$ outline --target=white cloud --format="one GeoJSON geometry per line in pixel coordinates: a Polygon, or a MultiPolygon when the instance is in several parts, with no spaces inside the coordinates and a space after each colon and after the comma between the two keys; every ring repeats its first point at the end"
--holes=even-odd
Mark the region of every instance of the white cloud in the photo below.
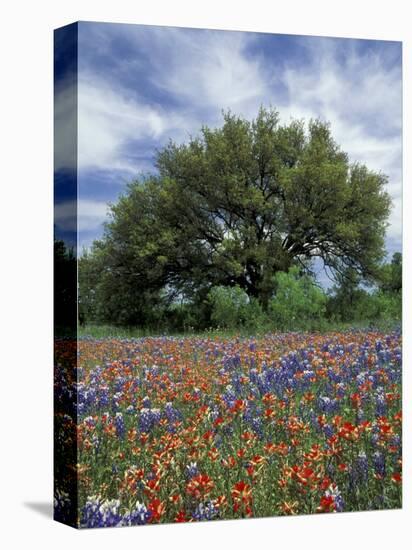
{"type": "Polygon", "coordinates": [[[136,173],[139,167],[129,161],[125,149],[130,140],[135,140],[148,138],[157,140],[169,128],[168,117],[162,114],[160,110],[139,102],[137,98],[119,87],[96,77],[91,74],[82,74],[79,80],[78,93],[78,160],[80,169],[91,168],[99,169],[120,170],[136,173]]]}
{"type": "Polygon", "coordinates": [[[54,209],[54,220],[56,227],[62,231],[71,231],[75,232],[78,228],[79,232],[94,231],[101,228],[102,223],[107,219],[108,207],[106,201],[98,201],[81,199],[77,202],[72,200],[65,201],[56,205],[54,209]]]}
{"type": "Polygon", "coordinates": [[[97,201],[82,199],[78,200],[78,225],[79,231],[92,231],[100,227],[103,222],[107,219],[108,207],[107,203],[104,201],[97,201]]]}
{"type": "Polygon", "coordinates": [[[163,54],[157,61],[154,57],[155,70],[152,77],[152,82],[173,95],[184,100],[194,109],[211,109],[220,116],[220,109],[230,109],[245,116],[254,115],[257,107],[269,89],[262,60],[257,56],[246,56],[246,48],[256,37],[249,33],[206,31],[196,35],[177,29],[158,30],[154,34],[154,39],[162,45],[163,54]]]}
{"type": "MultiPolygon", "coordinates": [[[[164,109],[161,104],[139,100],[139,90],[129,90],[119,82],[106,79],[93,73],[91,68],[81,70],[78,89],[79,98],[78,159],[80,169],[91,168],[121,170],[135,174],[139,170],[149,168],[136,165],[128,156],[127,147],[131,140],[150,138],[162,143],[170,137],[179,142],[198,132],[203,123],[219,124],[221,120],[221,109],[230,109],[251,118],[269,91],[259,59],[247,59],[243,52],[250,38],[247,34],[209,32],[201,34],[196,42],[187,33],[177,29],[152,29],[150,44],[142,43],[138,32],[128,33],[140,48],[150,48],[152,52],[151,62],[148,68],[150,79],[155,86],[181,102],[177,107],[164,109]],[[162,51],[157,57],[153,52],[162,51]]],[[[99,39],[103,44],[105,39],[100,35],[99,39]]]]}

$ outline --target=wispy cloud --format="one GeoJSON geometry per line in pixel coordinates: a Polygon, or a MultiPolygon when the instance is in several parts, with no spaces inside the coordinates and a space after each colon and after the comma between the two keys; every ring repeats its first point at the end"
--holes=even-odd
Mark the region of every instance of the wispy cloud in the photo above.
{"type": "Polygon", "coordinates": [[[141,103],[137,98],[118,87],[89,73],[80,75],[79,86],[79,99],[78,160],[80,169],[91,168],[112,170],[122,170],[136,173],[138,167],[128,159],[127,148],[131,141],[148,139],[157,140],[166,131],[168,126],[166,116],[161,116],[159,110],[141,103]]]}
{"type": "Polygon", "coordinates": [[[98,201],[79,199],[79,201],[68,200],[55,205],[54,221],[57,229],[64,232],[75,231],[78,229],[81,232],[87,232],[99,230],[107,217],[109,207],[105,201],[98,201]]]}
{"type": "Polygon", "coordinates": [[[101,226],[101,224],[107,217],[109,207],[105,201],[97,201],[80,199],[78,203],[78,225],[79,231],[92,231],[101,226]]]}
{"type": "MultiPolygon", "coordinates": [[[[130,148],[132,144],[145,139],[160,145],[170,138],[180,141],[187,139],[189,135],[198,132],[203,123],[218,124],[222,109],[231,109],[246,116],[252,116],[268,91],[258,59],[245,59],[244,50],[250,38],[244,33],[203,33],[196,41],[183,30],[154,28],[150,33],[150,41],[145,41],[147,28],[141,37],[135,26],[127,35],[136,48],[136,55],[143,54],[148,56],[146,80],[154,87],[167,94],[173,105],[164,105],[161,100],[143,98],[141,88],[130,88],[126,79],[114,80],[110,74],[105,76],[93,70],[93,65],[83,64],[79,79],[79,167],[130,171],[146,170],[148,166],[130,159],[130,148]]],[[[133,71],[133,63],[119,59],[118,64],[126,63],[129,69],[133,71]]],[[[98,32],[101,41],[108,42],[110,34],[103,36],[98,32]]]]}
{"type": "Polygon", "coordinates": [[[176,97],[187,106],[188,111],[209,112],[213,117],[220,113],[221,109],[231,109],[246,116],[254,114],[256,107],[269,91],[267,76],[262,58],[257,55],[251,56],[247,55],[247,47],[256,40],[256,35],[248,33],[211,31],[198,33],[193,30],[189,32],[179,29],[156,29],[153,35],[158,49],[162,48],[163,54],[158,58],[154,57],[154,70],[151,77],[152,83],[176,97]]]}

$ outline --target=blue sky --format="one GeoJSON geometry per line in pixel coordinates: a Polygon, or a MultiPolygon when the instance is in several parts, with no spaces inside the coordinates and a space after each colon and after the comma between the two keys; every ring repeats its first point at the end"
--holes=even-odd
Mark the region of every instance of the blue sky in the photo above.
{"type": "MultiPolygon", "coordinates": [[[[387,235],[388,253],[401,249],[402,130],[401,43],[395,42],[330,38],[114,24],[80,23],[78,27],[78,131],[79,249],[87,247],[102,234],[108,201],[115,201],[127,183],[140,174],[152,171],[155,152],[171,139],[180,142],[197,133],[202,125],[220,126],[222,109],[228,109],[252,119],[261,105],[277,107],[282,120],[318,117],[330,121],[334,137],[351,158],[389,176],[388,190],[394,203],[387,235]]],[[[56,170],[64,171],[64,154],[56,163],[56,170]]],[[[64,103],[64,86],[60,97],[57,93],[57,104],[64,103]]]]}

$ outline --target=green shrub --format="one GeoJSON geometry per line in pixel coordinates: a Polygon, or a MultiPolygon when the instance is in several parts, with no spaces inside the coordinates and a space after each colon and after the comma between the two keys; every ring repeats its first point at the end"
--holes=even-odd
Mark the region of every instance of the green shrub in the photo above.
{"type": "Polygon", "coordinates": [[[373,293],[367,294],[362,299],[357,305],[355,313],[355,318],[360,319],[367,319],[370,321],[376,321],[401,320],[401,314],[402,305],[401,300],[401,295],[378,290],[373,293]]]}
{"type": "Polygon", "coordinates": [[[253,298],[249,298],[248,304],[242,311],[243,317],[242,319],[243,325],[247,331],[254,332],[260,332],[269,330],[270,326],[270,321],[267,315],[264,311],[261,305],[257,299],[253,298]]]}
{"type": "Polygon", "coordinates": [[[227,328],[233,328],[242,326],[247,316],[247,309],[249,305],[249,296],[238,286],[230,287],[218,286],[211,289],[208,295],[208,299],[212,307],[211,320],[215,326],[227,328]]]}
{"type": "Polygon", "coordinates": [[[276,289],[276,293],[269,303],[269,314],[275,328],[282,330],[291,330],[317,328],[322,328],[320,327],[326,308],[326,296],[322,290],[314,284],[312,278],[306,275],[300,275],[298,267],[291,267],[288,272],[280,272],[275,275],[276,289]]]}

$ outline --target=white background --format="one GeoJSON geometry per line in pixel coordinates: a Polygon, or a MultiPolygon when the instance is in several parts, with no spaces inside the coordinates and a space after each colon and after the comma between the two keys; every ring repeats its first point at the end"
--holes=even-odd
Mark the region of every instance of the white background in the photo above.
{"type": "MultiPolygon", "coordinates": [[[[5,548],[406,548],[412,525],[410,425],[411,377],[409,371],[411,352],[409,307],[404,307],[405,483],[404,483],[404,510],[366,513],[84,531],[82,533],[50,521],[52,491],[52,29],[80,19],[332,36],[404,40],[404,266],[405,274],[411,273],[411,43],[409,1],[17,1],[1,4],[0,124],[3,141],[1,150],[0,234],[1,332],[0,374],[0,540],[5,548]]],[[[404,306],[410,302],[410,279],[404,274],[404,306]]]]}

